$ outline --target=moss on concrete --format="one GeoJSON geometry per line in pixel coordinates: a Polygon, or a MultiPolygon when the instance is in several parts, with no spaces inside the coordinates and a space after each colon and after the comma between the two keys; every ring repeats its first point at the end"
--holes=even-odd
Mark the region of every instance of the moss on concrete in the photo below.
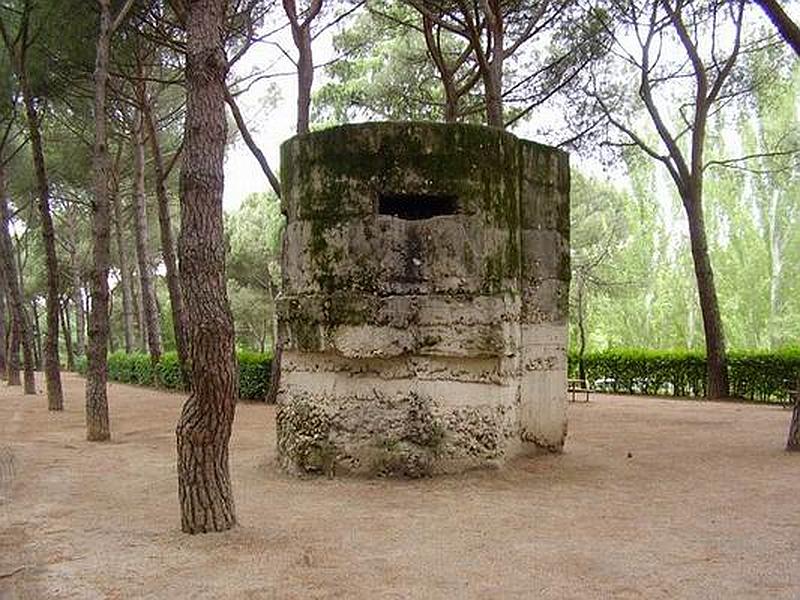
{"type": "Polygon", "coordinates": [[[348,471],[370,475],[426,476],[459,461],[476,466],[501,459],[512,441],[519,444],[520,414],[509,414],[508,395],[520,376],[516,369],[521,322],[556,323],[566,316],[567,248],[559,241],[568,238],[568,160],[562,151],[522,141],[507,132],[478,126],[428,123],[372,123],[345,126],[295,137],[282,146],[283,205],[290,227],[293,255],[283,263],[291,301],[281,300],[278,315],[290,338],[289,350],[303,357],[303,368],[292,372],[296,389],[286,393],[279,414],[279,449],[286,467],[300,472],[327,473],[348,471]],[[425,388],[422,375],[409,365],[422,357],[495,360],[508,368],[470,383],[486,386],[485,405],[479,388],[468,388],[469,406],[462,406],[438,383],[425,388]],[[455,198],[454,207],[418,220],[379,209],[382,193],[417,201],[424,196],[455,198]],[[337,372],[335,381],[326,380],[319,369],[331,356],[338,360],[392,362],[391,375],[366,374],[360,363],[337,372]],[[357,391],[367,387],[366,397],[353,398],[341,381],[351,375],[357,391]],[[514,298],[509,310],[495,310],[494,300],[514,298]],[[427,388],[441,403],[410,392],[427,388]],[[383,390],[394,389],[398,396],[387,397],[383,390]],[[302,381],[302,370],[308,370],[308,381],[302,381]]]}

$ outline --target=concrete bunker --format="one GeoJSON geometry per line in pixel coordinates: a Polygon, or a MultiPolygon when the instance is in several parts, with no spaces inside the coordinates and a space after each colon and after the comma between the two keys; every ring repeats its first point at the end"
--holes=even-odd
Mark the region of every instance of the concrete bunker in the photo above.
{"type": "Polygon", "coordinates": [[[515,455],[536,450],[560,451],[566,434],[566,349],[569,272],[569,156],[555,149],[519,139],[506,132],[479,126],[425,123],[374,123],[344,126],[292,138],[282,145],[282,209],[287,218],[283,256],[283,287],[277,306],[284,347],[277,415],[278,456],[287,471],[308,473],[422,476],[498,464],[515,455]]]}

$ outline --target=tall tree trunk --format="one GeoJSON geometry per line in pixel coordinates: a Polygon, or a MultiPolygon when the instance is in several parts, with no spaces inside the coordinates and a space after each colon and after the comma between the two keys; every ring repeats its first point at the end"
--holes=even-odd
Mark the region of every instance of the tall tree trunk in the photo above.
{"type": "Polygon", "coordinates": [[[34,342],[33,346],[34,356],[34,362],[36,370],[42,370],[42,346],[41,341],[40,318],[38,311],[36,297],[30,301],[32,320],[32,333],[34,342]]]}
{"type": "Polygon", "coordinates": [[[72,284],[71,297],[75,315],[75,326],[76,334],[75,353],[79,356],[83,356],[85,352],[85,315],[84,311],[80,264],[77,251],[73,248],[71,255],[72,277],[72,284]]]}
{"type": "Polygon", "coordinates": [[[122,293],[123,315],[122,313],[125,353],[131,353],[134,348],[134,339],[133,306],[130,276],[123,236],[122,216],[119,195],[115,193],[110,198],[113,205],[114,217],[114,229],[120,275],[120,284],[122,293]]]}
{"type": "Polygon", "coordinates": [[[143,118],[141,110],[136,109],[134,120],[134,199],[135,213],[134,226],[140,286],[148,348],[150,353],[151,359],[154,364],[158,362],[162,353],[160,319],[156,306],[148,250],[149,241],[146,204],[145,165],[145,147],[143,118]]]}
{"type": "Polygon", "coordinates": [[[7,354],[7,379],[9,385],[20,385],[19,362],[19,351],[21,345],[23,352],[24,378],[24,389],[26,394],[36,394],[34,371],[33,340],[29,323],[24,310],[24,303],[17,270],[17,264],[9,230],[10,213],[6,196],[5,169],[0,164],[0,256],[2,260],[0,267],[2,271],[11,319],[10,323],[9,350],[7,354]]]}
{"type": "Polygon", "coordinates": [[[47,274],[47,296],[46,301],[47,329],[44,351],[44,366],[49,410],[63,410],[63,392],[61,383],[58,341],[59,337],[59,278],[54,229],[50,209],[50,195],[41,136],[39,120],[24,64],[19,73],[20,86],[24,103],[33,158],[37,189],[37,198],[42,236],[45,253],[45,262],[47,274]]]}
{"type": "Polygon", "coordinates": [[[578,322],[579,342],[578,357],[579,379],[586,381],[585,362],[586,334],[585,329],[585,316],[584,293],[584,284],[583,275],[580,275],[577,283],[577,304],[578,322]]]}
{"type": "Polygon", "coordinates": [[[0,377],[6,378],[7,374],[7,360],[8,332],[6,324],[6,303],[5,278],[0,267],[0,377]]]}
{"type": "Polygon", "coordinates": [[[277,299],[279,291],[273,280],[269,267],[265,264],[268,284],[270,294],[273,305],[273,353],[270,368],[270,377],[265,396],[265,402],[269,404],[276,404],[277,398],[280,387],[282,358],[282,354],[284,345],[284,329],[279,319],[277,319],[277,299]]]}
{"type": "Polygon", "coordinates": [[[87,439],[91,441],[104,441],[110,439],[110,432],[107,393],[107,352],[109,337],[109,299],[108,278],[110,251],[109,162],[107,143],[106,95],[111,27],[109,0],[98,0],[100,7],[100,28],[96,45],[96,58],[94,76],[95,91],[94,101],[95,136],[93,153],[94,171],[94,199],[92,215],[93,262],[91,283],[92,303],[89,318],[89,341],[86,392],[86,417],[87,439]]]}
{"type": "Polygon", "coordinates": [[[227,67],[223,39],[226,0],[193,0],[188,3],[186,53],[187,107],[185,121],[185,147],[181,172],[181,204],[180,273],[185,302],[190,344],[192,391],[184,406],[176,431],[178,483],[183,532],[194,533],[227,530],[237,523],[229,471],[228,447],[235,411],[237,379],[232,316],[228,304],[225,281],[225,246],[223,236],[222,208],[224,147],[226,139],[225,82],[227,67]]]}
{"type": "Polygon", "coordinates": [[[298,50],[297,73],[298,81],[297,96],[297,118],[296,127],[297,133],[305,133],[309,132],[311,93],[314,74],[310,27],[307,25],[300,28],[299,34],[294,36],[298,50]]]}
{"type": "MultiPolygon", "coordinates": [[[[21,343],[21,335],[20,326],[16,316],[12,312],[9,327],[9,331],[7,349],[7,358],[5,376],[8,386],[17,386],[21,385],[19,354],[21,343]]],[[[26,393],[35,393],[35,388],[33,392],[26,391],[26,393]]]]}
{"type": "MultiPolygon", "coordinates": [[[[15,322],[15,317],[12,308],[11,300],[9,298],[8,305],[9,320],[7,329],[4,329],[2,342],[3,346],[4,362],[2,375],[9,386],[17,386],[21,384],[19,358],[20,340],[19,341],[20,333],[15,322]]],[[[6,305],[5,298],[9,295],[4,263],[0,263],[0,296],[2,296],[4,309],[6,305]]],[[[1,246],[0,251],[5,251],[1,246]]]]}
{"type": "Polygon", "coordinates": [[[75,371],[75,364],[72,340],[72,335],[69,317],[68,302],[65,300],[62,304],[60,313],[62,329],[67,356],[67,370],[73,372],[75,371]]]}
{"type": "Polygon", "coordinates": [[[450,67],[441,46],[441,37],[434,32],[434,22],[429,15],[422,13],[422,29],[426,43],[428,54],[437,69],[444,93],[445,99],[443,118],[445,122],[456,122],[458,118],[458,103],[459,97],[455,80],[455,74],[459,66],[450,67]]]}
{"type": "Polygon", "coordinates": [[[147,331],[142,290],[141,289],[141,279],[139,273],[138,265],[135,265],[133,272],[134,284],[132,287],[135,312],[135,317],[138,339],[138,347],[141,352],[147,352],[147,331]]]}
{"type": "Polygon", "coordinates": [[[185,383],[189,384],[188,367],[188,345],[186,335],[186,323],[183,296],[180,284],[168,197],[166,187],[166,180],[167,176],[155,125],[150,99],[147,95],[145,89],[144,106],[144,114],[151,150],[156,180],[156,188],[162,257],[165,266],[167,286],[169,295],[175,340],[178,357],[185,383]]]}
{"type": "Polygon", "coordinates": [[[113,323],[114,309],[114,295],[113,290],[109,289],[109,302],[108,319],[109,323],[108,346],[108,352],[112,355],[116,350],[116,340],[114,334],[112,323],[113,323]]]}
{"type": "Polygon", "coordinates": [[[495,64],[491,62],[490,67],[490,72],[484,77],[485,91],[486,97],[485,97],[487,121],[488,126],[500,128],[504,128],[501,80],[497,74],[495,64]]]}
{"type": "Polygon", "coordinates": [[[314,74],[313,65],[311,24],[322,8],[323,0],[311,0],[307,9],[302,16],[298,10],[296,0],[283,0],[284,9],[289,21],[294,43],[298,51],[298,58],[296,63],[297,77],[297,118],[296,127],[297,133],[305,133],[309,132],[311,92],[314,74]]]}
{"type": "Polygon", "coordinates": [[[701,192],[698,190],[683,200],[687,215],[690,235],[690,241],[705,335],[707,366],[707,382],[706,397],[711,400],[729,397],[729,388],[725,339],[711,262],[708,248],[703,213],[701,192]]]}
{"type": "MultiPolygon", "coordinates": [[[[491,54],[482,66],[487,120],[487,125],[504,129],[502,89],[502,84],[504,53],[504,40],[505,36],[503,15],[500,0],[493,2],[487,2],[483,4],[483,12],[487,22],[487,26],[491,39],[491,54]]],[[[481,52],[480,41],[476,46],[476,52],[481,52]]]]}

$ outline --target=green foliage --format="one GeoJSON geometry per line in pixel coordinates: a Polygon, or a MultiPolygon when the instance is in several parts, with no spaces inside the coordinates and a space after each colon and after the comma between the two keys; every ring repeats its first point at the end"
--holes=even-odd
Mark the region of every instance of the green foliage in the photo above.
{"type": "Polygon", "coordinates": [[[239,378],[239,398],[245,400],[263,400],[266,395],[269,379],[271,367],[271,358],[269,355],[241,350],[238,354],[239,378]]]}
{"type": "Polygon", "coordinates": [[[428,58],[423,34],[411,25],[419,26],[417,13],[408,5],[374,0],[367,5],[369,9],[361,13],[351,27],[339,33],[333,39],[334,48],[343,57],[325,68],[329,79],[314,96],[314,121],[327,124],[357,121],[365,118],[393,120],[440,120],[443,116],[443,92],[432,63],[428,58]]]}
{"type": "MultiPolygon", "coordinates": [[[[590,387],[602,391],[649,395],[664,394],[678,396],[703,396],[705,391],[706,362],[703,354],[689,351],[665,351],[625,349],[591,353],[585,356],[584,362],[590,387]]],[[[778,401],[783,402],[788,401],[788,391],[794,388],[800,376],[800,347],[774,352],[730,352],[728,359],[728,369],[732,396],[762,402],[778,401]]],[[[577,377],[578,359],[574,353],[569,355],[569,371],[571,377],[577,377]]]]}
{"type": "Polygon", "coordinates": [[[248,196],[238,209],[225,215],[225,228],[228,250],[227,257],[228,295],[235,323],[237,346],[263,352],[271,345],[273,334],[273,320],[274,310],[273,293],[277,288],[277,278],[280,271],[279,261],[281,237],[284,225],[284,221],[277,198],[273,194],[255,193],[248,196]]]}
{"type": "Polygon", "coordinates": [[[153,366],[149,355],[144,353],[138,353],[126,354],[123,352],[116,352],[109,355],[108,360],[108,376],[110,380],[147,386],[152,386],[157,380],[157,370],[153,366]]]}
{"type": "MultiPolygon", "coordinates": [[[[171,390],[186,391],[176,352],[165,353],[157,364],[153,366],[149,354],[116,352],[109,355],[108,362],[108,376],[111,381],[147,386],[155,386],[171,390]]],[[[245,351],[237,352],[239,376],[239,399],[262,401],[265,397],[271,369],[271,355],[245,351]]],[[[76,369],[80,374],[85,375],[87,366],[87,357],[79,357],[76,362],[76,369]]]]}
{"type": "Polygon", "coordinates": [[[156,375],[160,386],[168,389],[181,390],[185,390],[185,386],[183,376],[178,359],[177,352],[164,353],[156,366],[156,375]]]}

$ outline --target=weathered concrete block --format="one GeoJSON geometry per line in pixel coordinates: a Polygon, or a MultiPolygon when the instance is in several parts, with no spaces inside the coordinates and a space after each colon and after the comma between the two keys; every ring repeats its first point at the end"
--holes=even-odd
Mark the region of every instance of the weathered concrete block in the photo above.
{"type": "Polygon", "coordinates": [[[380,123],[340,127],[291,139],[281,147],[282,208],[287,217],[283,262],[283,290],[277,304],[285,350],[278,411],[278,447],[281,464],[291,471],[418,476],[496,464],[533,446],[559,450],[565,437],[566,367],[566,293],[568,289],[568,212],[569,166],[566,154],[493,129],[465,125],[380,123]]]}

